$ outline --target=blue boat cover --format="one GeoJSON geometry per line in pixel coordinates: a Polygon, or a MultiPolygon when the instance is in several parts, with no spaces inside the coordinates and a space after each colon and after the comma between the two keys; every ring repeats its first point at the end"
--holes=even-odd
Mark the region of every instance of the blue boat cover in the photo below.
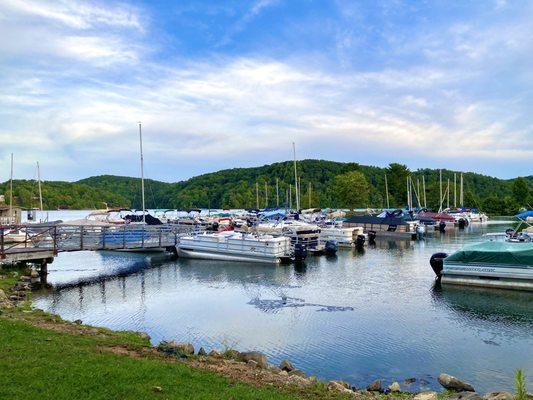
{"type": "Polygon", "coordinates": [[[514,216],[521,219],[526,219],[528,217],[533,217],[533,210],[528,210],[530,211],[526,211],[516,215],[514,216]]]}

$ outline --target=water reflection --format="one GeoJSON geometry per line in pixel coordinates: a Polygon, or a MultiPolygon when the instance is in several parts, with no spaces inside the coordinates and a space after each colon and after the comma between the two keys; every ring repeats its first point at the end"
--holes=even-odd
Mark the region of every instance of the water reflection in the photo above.
{"type": "Polygon", "coordinates": [[[489,227],[462,232],[447,232],[418,242],[379,240],[363,249],[341,249],[335,257],[308,257],[304,263],[293,265],[271,265],[160,258],[155,256],[109,252],[61,254],[54,263],[49,278],[56,288],[35,294],[35,305],[70,320],[81,319],[87,323],[118,329],[146,331],[156,342],[163,339],[185,340],[208,349],[232,345],[242,349],[255,349],[265,353],[273,363],[288,357],[300,369],[325,379],[344,379],[360,387],[378,377],[386,382],[416,377],[418,381],[404,387],[407,391],[439,387],[435,376],[444,371],[473,382],[480,391],[511,389],[513,372],[518,366],[533,372],[533,358],[530,351],[533,346],[533,295],[473,288],[437,287],[428,261],[431,254],[438,251],[451,252],[467,242],[476,241],[489,227]]]}

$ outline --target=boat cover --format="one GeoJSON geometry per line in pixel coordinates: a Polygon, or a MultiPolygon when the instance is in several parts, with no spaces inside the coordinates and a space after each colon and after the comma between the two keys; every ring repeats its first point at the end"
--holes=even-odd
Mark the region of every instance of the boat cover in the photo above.
{"type": "Polygon", "coordinates": [[[348,223],[359,224],[374,224],[395,225],[405,225],[406,223],[403,218],[393,217],[382,217],[367,215],[363,216],[354,216],[347,218],[344,222],[348,223]]]}
{"type": "Polygon", "coordinates": [[[533,267],[533,242],[525,243],[493,242],[485,242],[467,245],[449,256],[445,259],[445,263],[451,262],[465,264],[479,264],[514,265],[528,267],[533,267]]]}
{"type": "Polygon", "coordinates": [[[533,210],[528,210],[530,211],[525,211],[519,214],[518,214],[514,216],[521,219],[525,219],[529,217],[533,217],[533,210]]]}

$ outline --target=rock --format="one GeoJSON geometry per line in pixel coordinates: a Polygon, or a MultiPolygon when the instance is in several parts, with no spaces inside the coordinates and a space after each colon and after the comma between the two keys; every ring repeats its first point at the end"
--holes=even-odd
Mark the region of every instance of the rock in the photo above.
{"type": "Polygon", "coordinates": [[[282,370],[278,373],[283,376],[288,376],[288,372],[284,370],[282,370]]]}
{"type": "Polygon", "coordinates": [[[353,393],[351,389],[347,388],[344,384],[344,382],[334,381],[330,381],[327,386],[327,389],[331,391],[337,391],[343,393],[348,393],[352,394],[353,393]]]}
{"type": "Polygon", "coordinates": [[[194,346],[190,343],[177,343],[176,348],[177,346],[178,352],[181,355],[189,356],[194,355],[195,351],[194,346]]]}
{"type": "Polygon", "coordinates": [[[413,378],[408,378],[404,380],[404,384],[409,385],[415,382],[416,382],[416,378],[412,377],[413,378]]]}
{"type": "Polygon", "coordinates": [[[280,369],[285,371],[289,372],[294,370],[294,368],[291,362],[290,361],[285,359],[286,360],[282,360],[279,366],[280,369]]]}
{"type": "Polygon", "coordinates": [[[401,390],[400,384],[398,382],[394,382],[387,388],[391,391],[389,392],[400,392],[401,390]]]}
{"type": "Polygon", "coordinates": [[[438,378],[439,383],[445,388],[449,390],[462,391],[466,391],[475,392],[474,388],[469,384],[462,381],[457,378],[447,374],[441,373],[438,378]]]}
{"type": "Polygon", "coordinates": [[[446,399],[453,400],[482,400],[482,397],[478,394],[474,392],[470,391],[462,391],[464,392],[455,393],[451,395],[446,397],[446,399]]]}
{"type": "Polygon", "coordinates": [[[138,333],[141,338],[149,341],[151,338],[147,333],[143,332],[138,332],[138,333]]]}
{"type": "Polygon", "coordinates": [[[3,290],[0,289],[0,308],[9,308],[13,307],[13,304],[3,290]]]}
{"type": "Polygon", "coordinates": [[[413,400],[437,400],[438,396],[437,392],[431,391],[425,391],[427,392],[422,392],[416,395],[415,395],[413,400]]]}
{"type": "Polygon", "coordinates": [[[9,298],[10,301],[15,301],[15,302],[19,300],[19,297],[16,295],[10,295],[9,298]]]}
{"type": "Polygon", "coordinates": [[[39,273],[35,270],[31,270],[30,277],[33,278],[39,278],[39,273]]]}
{"type": "Polygon", "coordinates": [[[162,388],[158,386],[154,386],[153,388],[152,386],[152,391],[155,392],[162,392],[162,388]]]}
{"type": "Polygon", "coordinates": [[[493,392],[489,393],[482,397],[486,400],[514,400],[514,396],[512,393],[503,391],[501,392],[493,392]]]}
{"type": "Polygon", "coordinates": [[[306,375],[303,371],[295,369],[292,369],[294,370],[288,372],[290,376],[294,376],[293,375],[305,378],[306,376],[306,375]]]}
{"type": "Polygon", "coordinates": [[[311,376],[307,378],[310,383],[314,383],[318,382],[318,378],[317,377],[313,375],[314,376],[311,376]]]}
{"type": "Polygon", "coordinates": [[[203,347],[200,347],[199,351],[198,352],[198,356],[207,356],[207,353],[203,347]]]}
{"type": "Polygon", "coordinates": [[[258,366],[258,363],[256,361],[252,360],[248,360],[247,362],[247,366],[248,365],[253,368],[254,368],[258,366]]]}
{"type": "Polygon", "coordinates": [[[75,324],[80,325],[83,323],[81,319],[78,319],[72,322],[75,324]]]}
{"type": "Polygon", "coordinates": [[[21,276],[20,279],[23,282],[31,282],[31,277],[29,276],[21,276]]]}
{"type": "Polygon", "coordinates": [[[177,343],[174,341],[162,341],[157,345],[157,350],[164,353],[169,355],[173,355],[178,353],[177,343]]]}
{"type": "Polygon", "coordinates": [[[221,353],[214,349],[212,350],[208,353],[209,358],[210,357],[216,358],[220,358],[222,357],[221,353]]]}
{"type": "Polygon", "coordinates": [[[381,380],[378,380],[380,379],[374,381],[366,387],[367,391],[374,392],[380,392],[382,391],[381,380]]]}
{"type": "Polygon", "coordinates": [[[250,351],[252,352],[244,352],[239,354],[239,359],[242,361],[247,362],[250,360],[256,361],[261,368],[267,368],[268,364],[267,359],[265,355],[259,352],[255,351],[250,351]]]}

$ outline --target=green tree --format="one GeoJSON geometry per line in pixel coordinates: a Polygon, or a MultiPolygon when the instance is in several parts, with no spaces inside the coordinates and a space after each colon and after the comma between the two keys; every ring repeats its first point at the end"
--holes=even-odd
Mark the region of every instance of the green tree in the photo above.
{"type": "Polygon", "coordinates": [[[391,207],[398,207],[402,206],[406,204],[406,192],[407,178],[410,174],[409,170],[406,165],[395,163],[391,163],[386,171],[388,182],[388,186],[390,199],[390,203],[391,207]]]}
{"type": "Polygon", "coordinates": [[[370,188],[367,180],[362,172],[353,171],[335,177],[333,183],[334,191],[338,206],[352,209],[360,207],[364,207],[368,206],[370,192],[370,188]]]}
{"type": "Polygon", "coordinates": [[[527,180],[522,177],[518,177],[513,181],[512,188],[512,194],[515,201],[521,206],[525,206],[529,199],[530,195],[530,191],[527,180]]]}

